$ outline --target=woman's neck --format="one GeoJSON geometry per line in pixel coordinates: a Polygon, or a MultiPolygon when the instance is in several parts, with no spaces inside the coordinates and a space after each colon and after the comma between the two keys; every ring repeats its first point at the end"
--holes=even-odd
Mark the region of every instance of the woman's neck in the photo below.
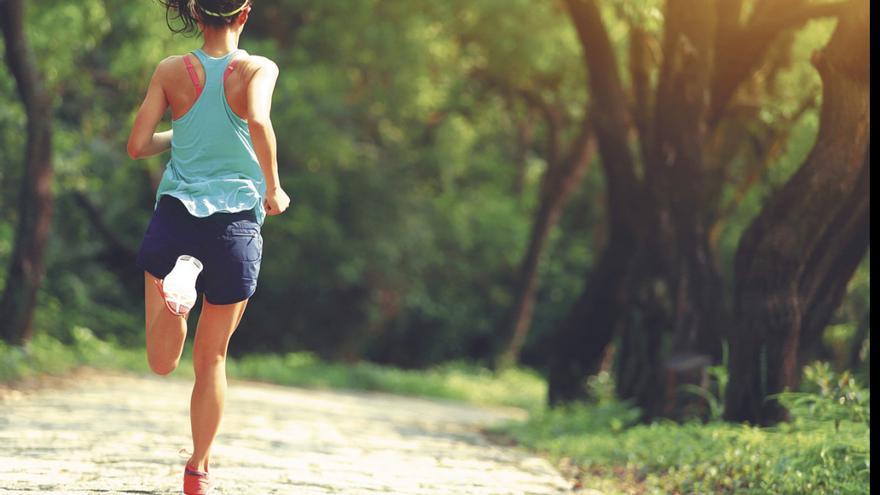
{"type": "Polygon", "coordinates": [[[231,29],[207,29],[203,31],[204,43],[201,49],[208,55],[212,57],[221,57],[237,49],[240,35],[240,31],[231,29]]]}

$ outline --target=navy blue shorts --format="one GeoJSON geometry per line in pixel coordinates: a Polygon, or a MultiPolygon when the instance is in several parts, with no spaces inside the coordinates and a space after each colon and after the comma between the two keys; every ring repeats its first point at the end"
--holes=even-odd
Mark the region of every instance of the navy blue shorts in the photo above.
{"type": "Polygon", "coordinates": [[[261,260],[263,241],[254,209],[233,213],[219,212],[206,217],[196,217],[190,214],[181,201],[171,195],[161,195],[139,249],[136,262],[139,267],[161,280],[171,271],[180,255],[191,255],[203,262],[203,269],[197,278],[196,289],[210,304],[232,304],[249,298],[255,293],[261,260]]]}

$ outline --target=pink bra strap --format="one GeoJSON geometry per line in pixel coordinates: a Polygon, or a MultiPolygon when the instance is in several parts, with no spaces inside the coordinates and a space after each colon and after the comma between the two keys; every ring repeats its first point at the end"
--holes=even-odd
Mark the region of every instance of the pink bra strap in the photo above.
{"type": "Polygon", "coordinates": [[[187,54],[184,58],[184,63],[196,90],[197,98],[200,96],[202,89],[199,79],[194,67],[190,61],[187,54]]]}
{"type": "Polygon", "coordinates": [[[236,62],[236,60],[231,60],[226,69],[223,78],[224,83],[225,83],[227,78],[230,76],[234,69],[236,62]]]}

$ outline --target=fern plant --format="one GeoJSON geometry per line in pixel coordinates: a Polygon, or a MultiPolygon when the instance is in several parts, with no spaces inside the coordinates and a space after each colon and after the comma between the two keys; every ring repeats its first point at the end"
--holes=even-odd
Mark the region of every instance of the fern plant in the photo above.
{"type": "Polygon", "coordinates": [[[816,362],[804,367],[804,392],[783,392],[773,396],[796,417],[807,420],[824,421],[831,421],[838,432],[842,421],[863,422],[870,425],[870,390],[862,387],[848,370],[837,374],[828,362],[816,362]]]}
{"type": "Polygon", "coordinates": [[[680,390],[696,395],[706,400],[709,410],[711,421],[718,421],[722,419],[724,412],[724,400],[729,379],[728,367],[729,357],[728,341],[722,341],[722,358],[721,363],[707,367],[707,374],[712,382],[716,384],[717,396],[711,389],[707,389],[693,384],[685,384],[680,386],[680,390]]]}

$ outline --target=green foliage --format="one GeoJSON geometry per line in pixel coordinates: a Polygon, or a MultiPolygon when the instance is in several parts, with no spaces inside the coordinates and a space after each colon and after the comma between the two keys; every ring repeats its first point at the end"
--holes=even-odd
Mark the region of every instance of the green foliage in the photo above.
{"type": "Polygon", "coordinates": [[[848,370],[837,375],[828,362],[816,362],[804,368],[804,392],[787,392],[777,395],[780,401],[800,422],[831,422],[836,431],[840,429],[841,423],[845,421],[870,424],[870,390],[862,387],[848,370]]]}
{"type": "Polygon", "coordinates": [[[59,373],[67,370],[76,363],[75,353],[60,342],[40,333],[32,339],[26,347],[12,346],[0,341],[0,380],[5,382],[31,376],[38,372],[59,373]]]}
{"type": "MultiPolygon", "coordinates": [[[[512,422],[491,429],[511,436],[525,446],[545,453],[565,467],[575,465],[586,486],[600,486],[604,493],[672,493],[833,494],[868,493],[870,472],[870,395],[847,373],[836,374],[827,363],[815,363],[804,368],[803,392],[781,395],[780,399],[791,411],[791,421],[767,428],[726,423],[721,421],[676,423],[666,420],[641,425],[639,410],[612,397],[613,380],[606,372],[591,378],[588,385],[597,401],[589,403],[579,402],[533,412],[526,422],[512,422]]],[[[722,389],[727,376],[716,370],[714,374],[722,389]]]]}
{"type": "Polygon", "coordinates": [[[686,384],[681,387],[684,391],[694,394],[706,400],[709,407],[710,413],[709,418],[714,421],[720,421],[724,414],[724,402],[726,395],[726,390],[729,379],[729,345],[726,340],[722,342],[722,359],[721,363],[707,367],[706,372],[713,386],[710,390],[691,384],[686,384]],[[713,394],[713,390],[717,392],[713,394]]]}
{"type": "Polygon", "coordinates": [[[123,348],[114,341],[99,340],[88,328],[76,326],[70,331],[71,342],[67,344],[45,333],[38,333],[24,346],[11,346],[0,341],[0,383],[7,383],[41,374],[61,375],[78,366],[85,365],[101,368],[117,369],[142,372],[149,371],[143,350],[123,348]]]}
{"type": "Polygon", "coordinates": [[[545,453],[556,461],[565,460],[578,466],[581,471],[601,480],[605,493],[632,493],[632,483],[637,484],[637,493],[704,493],[803,494],[867,493],[870,474],[869,449],[869,426],[864,423],[843,423],[837,431],[830,424],[808,425],[797,422],[772,428],[762,428],[718,422],[678,424],[664,421],[647,425],[637,424],[638,411],[620,403],[576,404],[532,414],[527,422],[509,424],[493,429],[510,435],[525,446],[545,453]]]}

